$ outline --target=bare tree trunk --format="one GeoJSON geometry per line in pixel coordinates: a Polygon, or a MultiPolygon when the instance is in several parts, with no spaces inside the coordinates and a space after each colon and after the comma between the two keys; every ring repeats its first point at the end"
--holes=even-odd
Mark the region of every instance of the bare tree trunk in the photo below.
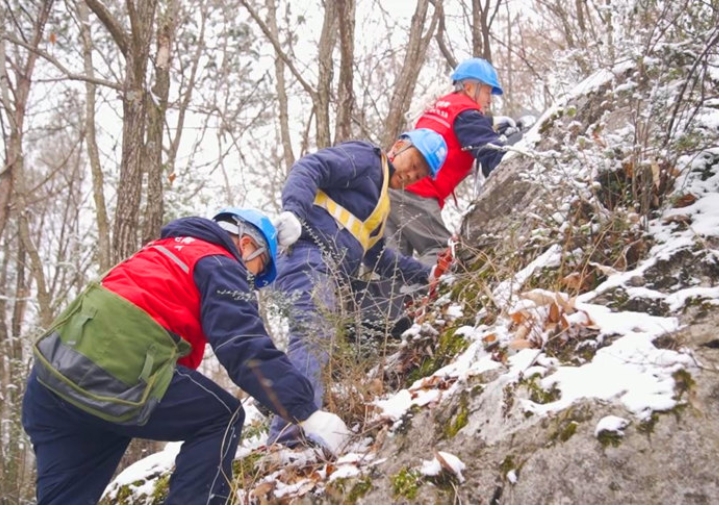
{"type": "MultiPolygon", "coordinates": [[[[0,243],[3,247],[0,266],[0,286],[4,287],[8,286],[8,267],[10,255],[10,241],[2,241],[0,243]]],[[[0,484],[0,499],[4,498],[8,495],[4,481],[4,477],[10,474],[7,470],[9,449],[3,443],[0,447],[0,477],[3,481],[0,484]]],[[[11,337],[10,331],[5,319],[3,316],[0,320],[0,354],[3,356],[9,356],[8,348],[10,347],[11,337]]],[[[8,361],[0,360],[0,394],[4,399],[5,395],[6,385],[10,385],[10,373],[11,365],[8,361]]],[[[12,406],[7,401],[0,403],[0,418],[7,419],[11,417],[12,413],[12,406]]],[[[3,297],[0,300],[0,316],[7,314],[9,302],[9,298],[3,297]]],[[[10,501],[2,501],[3,503],[10,504],[10,501]]]]}
{"type": "Polygon", "coordinates": [[[586,32],[586,27],[585,14],[584,12],[586,8],[586,0],[575,0],[575,6],[577,13],[577,24],[578,28],[582,33],[586,32]]]}
{"type": "Polygon", "coordinates": [[[28,197],[23,171],[15,171],[15,195],[18,208],[18,217],[19,237],[31,262],[31,272],[36,284],[37,294],[36,296],[38,304],[40,320],[41,325],[46,328],[50,326],[53,318],[52,307],[51,305],[52,301],[47,286],[45,275],[43,268],[44,263],[40,257],[38,250],[31,236],[30,229],[29,218],[26,211],[28,207],[28,197]]]}
{"type": "MultiPolygon", "coordinates": [[[[507,54],[505,68],[504,90],[513,90],[513,69],[512,58],[514,43],[512,35],[513,25],[517,21],[517,17],[513,18],[508,4],[505,4],[507,16],[506,44],[507,54]]],[[[507,114],[516,115],[514,99],[512,93],[506,93],[504,96],[504,107],[507,114]]]]}
{"type": "Polygon", "coordinates": [[[472,54],[475,56],[480,56],[485,57],[485,51],[487,50],[484,45],[484,39],[482,35],[483,25],[482,15],[483,11],[481,0],[472,0],[472,24],[471,28],[472,40],[472,54]]]}
{"type": "MultiPolygon", "coordinates": [[[[102,171],[97,143],[95,110],[96,100],[96,85],[89,80],[85,82],[86,94],[85,116],[86,142],[92,177],[93,198],[95,203],[98,232],[98,252],[99,268],[102,273],[112,266],[112,253],[110,249],[110,229],[104,193],[104,176],[102,171]]],[[[86,75],[90,78],[94,77],[93,52],[93,47],[89,25],[89,11],[87,5],[81,1],[77,5],[77,11],[80,22],[79,26],[81,33],[84,61],[84,68],[86,75]]]]}
{"type": "MultiPolygon", "coordinates": [[[[115,19],[101,0],[86,0],[88,5],[110,33],[124,56],[126,62],[123,89],[123,126],[122,157],[117,194],[117,206],[115,216],[113,236],[113,263],[125,258],[137,250],[140,234],[140,207],[142,192],[142,185],[147,152],[145,143],[147,131],[147,94],[145,87],[157,0],[125,0],[130,23],[130,34],[126,33],[120,23],[115,19]]],[[[161,151],[162,145],[152,147],[161,151]]]]}
{"type": "Polygon", "coordinates": [[[433,3],[438,14],[438,26],[435,38],[438,44],[440,51],[446,60],[449,67],[453,69],[458,65],[457,59],[450,49],[445,39],[446,31],[446,21],[442,1],[440,0],[433,3]]]}
{"type": "Polygon", "coordinates": [[[472,34],[473,54],[492,62],[491,33],[491,27],[498,12],[502,4],[503,0],[495,0],[494,6],[491,0],[472,0],[472,34]]]}
{"type": "MultiPolygon", "coordinates": [[[[136,6],[135,0],[126,0],[131,29],[128,50],[125,55],[127,64],[124,84],[123,109],[123,131],[122,156],[113,239],[113,247],[116,261],[127,257],[136,251],[138,247],[140,220],[139,212],[141,199],[144,168],[148,155],[145,144],[147,132],[147,107],[148,99],[145,86],[154,18],[158,0],[140,0],[136,6]]],[[[161,145],[152,147],[153,150],[162,149],[161,145]]],[[[151,163],[156,162],[154,158],[151,163]]]]}
{"type": "MultiPolygon", "coordinates": [[[[289,104],[285,74],[285,63],[281,57],[277,55],[274,61],[276,82],[275,87],[278,100],[278,114],[280,137],[283,150],[283,158],[285,169],[285,173],[288,173],[295,161],[294,153],[292,147],[290,131],[289,104]]],[[[277,22],[277,8],[275,0],[267,0],[267,21],[268,27],[273,37],[279,41],[280,37],[277,22]]]]}
{"type": "MultiPolygon", "coordinates": [[[[10,131],[9,140],[5,142],[5,153],[3,166],[0,172],[0,236],[4,230],[7,223],[15,183],[14,178],[16,172],[22,170],[22,139],[26,108],[31,85],[31,78],[38,56],[36,52],[30,50],[22,69],[17,68],[16,75],[17,89],[10,91],[10,80],[7,75],[9,66],[6,58],[5,47],[5,37],[0,46],[0,93],[7,118],[10,124],[10,131]]],[[[53,0],[43,0],[36,18],[30,43],[32,48],[37,48],[43,36],[45,26],[53,4],[53,0]]],[[[3,23],[0,34],[5,35],[5,27],[3,23]]]]}
{"type": "Polygon", "coordinates": [[[418,0],[416,9],[412,17],[410,33],[402,69],[396,83],[381,138],[382,146],[388,149],[400,133],[404,125],[404,116],[410,105],[419,72],[425,59],[427,48],[434,34],[439,17],[439,13],[436,7],[429,27],[423,37],[428,8],[429,0],[418,0]]]}
{"type": "Polygon", "coordinates": [[[324,20],[319,42],[318,67],[318,77],[316,97],[314,103],[316,127],[316,143],[318,148],[323,148],[329,146],[331,142],[329,111],[331,96],[333,73],[333,62],[332,55],[336,42],[336,33],[337,21],[335,0],[326,0],[325,5],[324,20]]]}
{"type": "Polygon", "coordinates": [[[614,24],[611,6],[611,0],[605,0],[606,11],[607,15],[604,21],[607,32],[607,43],[609,55],[609,63],[614,64],[616,60],[616,51],[614,39],[614,24]]]}
{"type": "Polygon", "coordinates": [[[155,58],[155,84],[152,90],[152,98],[148,100],[148,131],[146,148],[148,161],[146,210],[145,215],[146,219],[143,225],[143,244],[159,236],[164,214],[164,196],[163,187],[165,167],[162,160],[163,150],[163,135],[170,85],[170,64],[172,56],[171,51],[175,35],[178,12],[179,7],[176,0],[167,0],[164,11],[160,17],[157,38],[157,50],[155,58]]]}
{"type": "MultiPolygon", "coordinates": [[[[18,217],[19,236],[32,260],[33,270],[32,274],[37,284],[40,317],[43,325],[49,325],[51,318],[50,302],[40,258],[34,245],[30,239],[27,217],[25,211],[27,207],[25,191],[24,175],[23,132],[27,102],[32,84],[32,76],[38,57],[37,52],[30,50],[27,54],[27,59],[15,75],[16,89],[12,90],[14,101],[10,98],[9,79],[0,77],[0,91],[10,128],[10,135],[6,145],[6,149],[3,176],[0,186],[0,236],[7,223],[9,209],[15,201],[18,217]]],[[[46,0],[34,19],[33,32],[30,38],[30,48],[37,48],[43,39],[45,27],[54,1],[46,0]]],[[[2,43],[0,60],[3,64],[2,71],[4,75],[7,71],[4,40],[2,43]]]]}
{"type": "Polygon", "coordinates": [[[354,107],[353,76],[354,54],[355,12],[356,8],[355,0],[337,0],[337,15],[340,37],[340,70],[338,88],[338,105],[334,143],[338,143],[350,139],[352,135],[352,118],[354,107]]]}
{"type": "Polygon", "coordinates": [[[9,410],[3,416],[3,426],[2,430],[3,444],[3,457],[0,463],[2,470],[2,481],[0,499],[4,504],[20,504],[19,500],[22,494],[24,451],[22,447],[23,435],[19,418],[22,395],[22,386],[25,372],[23,347],[19,338],[29,290],[25,269],[27,260],[24,247],[20,244],[15,263],[16,271],[14,303],[12,307],[11,320],[9,332],[11,339],[4,341],[1,350],[4,358],[3,362],[7,362],[6,376],[3,377],[3,387],[9,388],[2,388],[3,408],[9,410]]]}

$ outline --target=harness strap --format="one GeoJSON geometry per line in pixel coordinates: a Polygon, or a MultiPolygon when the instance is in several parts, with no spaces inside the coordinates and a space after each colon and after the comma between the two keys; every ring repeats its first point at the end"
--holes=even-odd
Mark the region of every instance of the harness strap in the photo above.
{"type": "Polygon", "coordinates": [[[378,202],[375,208],[367,219],[362,221],[332,199],[323,190],[318,190],[313,204],[323,207],[335,220],[341,226],[345,228],[358,240],[365,252],[372,248],[383,236],[386,221],[390,211],[390,202],[388,190],[389,178],[389,169],[386,155],[382,152],[382,170],[383,180],[382,187],[378,202]]]}
{"type": "Polygon", "coordinates": [[[144,364],[138,379],[144,382],[144,383],[148,383],[153,367],[155,361],[156,349],[154,345],[151,345],[147,350],[144,364]]]}

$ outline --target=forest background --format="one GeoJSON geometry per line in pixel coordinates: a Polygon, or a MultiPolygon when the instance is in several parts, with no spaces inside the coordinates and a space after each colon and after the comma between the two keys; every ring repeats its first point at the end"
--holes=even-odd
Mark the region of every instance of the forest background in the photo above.
{"type": "MultiPolygon", "coordinates": [[[[366,139],[387,148],[432,97],[450,89],[449,72],[460,60],[475,55],[493,61],[506,94],[496,99],[491,113],[516,117],[545,110],[589,74],[629,59],[636,60],[669,31],[688,42],[698,37],[693,19],[706,9],[717,11],[717,1],[605,0],[333,0],[297,2],[264,0],[4,0],[0,1],[0,121],[3,155],[0,185],[0,503],[32,503],[34,495],[33,455],[20,423],[20,405],[32,355],[29,345],[34,337],[88,281],[157,236],[163,223],[184,215],[209,215],[224,205],[254,206],[274,216],[279,212],[281,186],[294,161],[308,152],[349,139],[366,139]]],[[[457,213],[473,195],[473,184],[466,184],[460,193],[459,206],[448,205],[447,214],[457,213]]],[[[146,441],[132,445],[125,462],[133,462],[152,449],[146,441]]]]}

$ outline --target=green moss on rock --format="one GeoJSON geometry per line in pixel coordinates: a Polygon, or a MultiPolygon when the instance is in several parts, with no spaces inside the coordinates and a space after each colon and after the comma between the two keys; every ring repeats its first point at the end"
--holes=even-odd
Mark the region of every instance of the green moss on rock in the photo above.
{"type": "Polygon", "coordinates": [[[689,392],[695,387],[696,383],[690,373],[684,369],[682,369],[673,373],[672,376],[675,382],[675,386],[674,388],[675,392],[674,396],[675,400],[680,400],[685,394],[689,392]]]}
{"type": "Polygon", "coordinates": [[[151,495],[151,504],[163,504],[168,496],[169,489],[170,473],[167,473],[160,476],[155,483],[153,491],[151,495]]]}
{"type": "Polygon", "coordinates": [[[444,428],[443,434],[445,438],[450,439],[456,436],[461,429],[467,425],[469,414],[469,405],[466,394],[465,392],[460,398],[457,408],[444,428]]]}
{"type": "Polygon", "coordinates": [[[607,430],[602,430],[597,434],[597,438],[600,444],[605,448],[609,446],[617,447],[620,445],[623,436],[619,433],[615,431],[607,430]]]}
{"type": "Polygon", "coordinates": [[[541,387],[539,383],[542,377],[536,374],[528,378],[526,378],[518,382],[518,385],[526,387],[529,393],[529,400],[538,404],[547,404],[555,401],[561,399],[561,391],[554,385],[548,390],[541,387]]]}
{"type": "Polygon", "coordinates": [[[410,500],[414,499],[416,497],[418,490],[422,483],[422,475],[417,471],[411,470],[407,467],[403,467],[400,472],[390,478],[394,495],[404,497],[410,500]]]}
{"type": "Polygon", "coordinates": [[[419,367],[410,373],[407,378],[407,384],[409,385],[422,378],[429,376],[447,364],[460,353],[466,350],[469,344],[463,337],[456,332],[460,327],[454,326],[443,331],[440,335],[434,350],[432,356],[426,356],[422,361],[419,367]]]}

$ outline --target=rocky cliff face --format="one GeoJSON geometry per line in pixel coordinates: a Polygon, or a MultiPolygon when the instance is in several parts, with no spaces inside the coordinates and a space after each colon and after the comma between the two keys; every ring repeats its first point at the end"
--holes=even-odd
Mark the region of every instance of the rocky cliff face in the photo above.
{"type": "Polygon", "coordinates": [[[586,503],[713,503],[719,501],[719,480],[714,469],[719,465],[719,340],[716,334],[719,272],[717,241],[719,237],[719,158],[716,102],[688,104],[701,112],[670,142],[667,116],[656,117],[638,107],[651,108],[650,87],[672,86],[671,81],[649,80],[643,73],[652,71],[628,65],[612,75],[597,75],[540,120],[525,143],[488,180],[462,225],[465,272],[454,280],[451,300],[477,313],[470,325],[481,332],[482,349],[473,354],[478,361],[489,354],[499,366],[488,371],[456,375],[447,367],[434,374],[455,382],[444,399],[410,413],[377,454],[388,459],[375,468],[371,491],[361,498],[361,503],[505,503],[509,504],[586,503]],[[434,451],[450,452],[466,465],[459,476],[447,465],[441,479],[417,472],[434,451]],[[630,365],[665,380],[647,390],[646,395],[668,395],[668,403],[628,399],[643,380],[623,369],[630,365]],[[607,319],[622,316],[636,323],[618,332],[606,326],[607,319]],[[641,352],[623,355],[627,338],[644,339],[641,352]],[[688,151],[676,140],[692,136],[695,143],[688,151]],[[618,376],[627,378],[624,388],[609,388],[618,376]],[[657,318],[658,328],[650,332],[646,318],[657,318]],[[575,319],[572,311],[587,312],[589,319],[575,319]],[[497,289],[510,278],[509,293],[497,289]],[[551,252],[552,262],[536,262],[551,252]]]}
{"type": "Polygon", "coordinates": [[[651,87],[673,86],[649,69],[628,65],[610,74],[599,74],[576,89],[574,95],[544,115],[524,142],[488,180],[462,225],[466,271],[455,278],[449,300],[477,316],[469,323],[474,331],[481,329],[482,346],[472,357],[479,362],[489,354],[499,367],[468,375],[446,367],[435,373],[447,382],[456,381],[441,400],[416,410],[384,442],[377,458],[388,458],[375,468],[371,491],[360,499],[367,504],[400,502],[423,503],[711,503],[719,501],[719,481],[714,470],[719,463],[719,340],[716,335],[719,262],[717,254],[719,157],[716,102],[685,105],[701,111],[669,140],[667,107],[651,103],[651,87]],[[466,464],[459,477],[448,465],[438,478],[417,472],[435,451],[449,452],[466,464]],[[669,402],[638,402],[629,398],[643,380],[626,372],[625,365],[664,378],[645,393],[668,396],[669,402]],[[624,354],[627,338],[645,340],[639,353],[624,354]],[[619,330],[606,323],[617,316],[636,323],[619,330]],[[678,140],[690,138],[694,144],[687,151],[678,140]],[[651,330],[647,318],[657,318],[658,329],[651,330]]]}

